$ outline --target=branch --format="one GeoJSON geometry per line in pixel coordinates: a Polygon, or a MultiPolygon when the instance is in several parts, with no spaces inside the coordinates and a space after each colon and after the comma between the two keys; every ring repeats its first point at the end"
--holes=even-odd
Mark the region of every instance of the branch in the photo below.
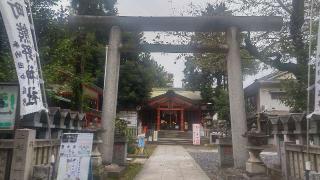
{"type": "Polygon", "coordinates": [[[278,3],[287,13],[292,14],[292,12],[289,8],[285,6],[281,0],[276,0],[278,3]]]}
{"type": "Polygon", "coordinates": [[[290,62],[286,63],[281,62],[282,56],[279,52],[272,53],[268,54],[265,54],[258,50],[258,48],[254,45],[252,43],[250,39],[250,34],[248,34],[245,39],[245,49],[254,57],[258,59],[262,62],[281,71],[287,71],[292,73],[295,74],[298,72],[298,68],[296,64],[290,62]]]}

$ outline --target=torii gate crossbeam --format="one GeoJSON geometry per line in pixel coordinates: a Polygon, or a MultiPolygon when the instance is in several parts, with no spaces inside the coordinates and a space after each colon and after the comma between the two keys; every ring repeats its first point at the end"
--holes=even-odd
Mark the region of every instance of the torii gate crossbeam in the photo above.
{"type": "Polygon", "coordinates": [[[260,16],[208,16],[190,17],[186,16],[176,17],[157,17],[123,16],[74,16],[69,19],[70,24],[83,25],[100,25],[110,29],[113,26],[119,26],[124,31],[175,31],[198,32],[225,32],[230,27],[237,27],[241,31],[279,31],[282,26],[282,18],[276,16],[272,17],[260,16]]]}
{"type": "MultiPolygon", "coordinates": [[[[121,43],[121,30],[126,31],[176,31],[199,32],[226,32],[228,50],[227,61],[230,109],[232,133],[234,164],[235,168],[244,168],[248,157],[248,153],[246,147],[247,143],[247,139],[242,136],[247,130],[243,87],[242,78],[240,52],[239,31],[278,31],[282,28],[283,21],[281,17],[261,17],[253,16],[249,17],[241,16],[218,16],[196,17],[135,17],[113,16],[72,16],[69,21],[71,25],[79,26],[81,25],[89,26],[98,25],[107,28],[111,28],[109,42],[109,46],[106,67],[106,72],[103,107],[102,121],[105,131],[102,136],[103,144],[103,163],[112,163],[114,136],[114,120],[116,116],[116,112],[118,85],[119,76],[121,43]]],[[[165,52],[173,47],[162,47],[165,52]]]]}

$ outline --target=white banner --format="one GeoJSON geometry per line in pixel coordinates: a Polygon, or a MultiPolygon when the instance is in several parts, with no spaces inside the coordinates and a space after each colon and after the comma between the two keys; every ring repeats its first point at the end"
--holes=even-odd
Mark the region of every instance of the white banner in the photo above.
{"type": "Polygon", "coordinates": [[[319,22],[318,36],[317,47],[316,60],[315,64],[316,66],[315,88],[315,102],[314,113],[319,114],[320,114],[320,24],[319,22]]]}
{"type": "Polygon", "coordinates": [[[27,12],[26,8],[26,4],[24,0],[0,0],[0,10],[5,26],[8,36],[11,48],[12,54],[14,59],[20,87],[20,116],[36,112],[44,109],[42,98],[40,85],[39,80],[40,80],[39,75],[35,49],[31,31],[31,26],[29,21],[27,12]]]}

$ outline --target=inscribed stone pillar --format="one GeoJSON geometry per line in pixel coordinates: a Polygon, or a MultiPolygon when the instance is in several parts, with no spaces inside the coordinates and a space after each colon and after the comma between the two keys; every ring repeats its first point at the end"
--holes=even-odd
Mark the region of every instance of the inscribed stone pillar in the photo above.
{"type": "Polygon", "coordinates": [[[115,123],[116,113],[117,100],[118,90],[118,86],[120,63],[120,52],[119,50],[121,42],[121,32],[119,27],[113,26],[110,33],[109,46],[107,55],[106,66],[105,85],[103,95],[102,124],[104,131],[102,135],[102,142],[103,140],[102,149],[102,158],[104,164],[108,164],[112,163],[113,156],[114,134],[115,123]]]}
{"type": "Polygon", "coordinates": [[[26,180],[31,179],[32,175],[33,166],[32,166],[34,147],[34,143],[36,134],[35,130],[27,129],[19,129],[15,131],[14,145],[12,162],[11,167],[10,180],[26,180]]]}
{"type": "Polygon", "coordinates": [[[247,130],[247,124],[246,119],[244,98],[243,83],[241,66],[240,51],[240,46],[238,38],[238,29],[234,27],[230,27],[227,31],[227,42],[229,49],[227,57],[228,84],[229,88],[230,113],[231,121],[232,135],[232,139],[234,162],[234,166],[237,168],[244,168],[246,162],[248,158],[248,152],[246,148],[247,142],[247,138],[242,136],[247,130]]]}

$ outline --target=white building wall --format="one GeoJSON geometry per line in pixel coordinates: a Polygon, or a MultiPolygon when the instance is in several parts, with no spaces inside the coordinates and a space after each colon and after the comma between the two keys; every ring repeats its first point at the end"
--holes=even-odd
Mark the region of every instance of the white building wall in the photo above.
{"type": "Polygon", "coordinates": [[[260,106],[259,106],[261,111],[262,110],[262,106],[266,107],[263,109],[268,110],[274,110],[285,111],[289,111],[290,109],[289,107],[284,104],[278,99],[273,99],[272,100],[270,91],[280,91],[280,89],[278,88],[262,88],[264,87],[260,88],[260,106]]]}

